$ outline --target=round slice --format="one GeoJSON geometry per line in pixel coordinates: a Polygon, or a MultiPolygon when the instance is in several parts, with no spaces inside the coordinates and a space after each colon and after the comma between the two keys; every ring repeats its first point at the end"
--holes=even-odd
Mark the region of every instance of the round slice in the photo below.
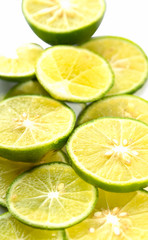
{"type": "MultiPolygon", "coordinates": [[[[17,176],[26,171],[34,167],[37,164],[25,163],[18,162],[16,163],[13,161],[8,160],[1,157],[0,158],[0,203],[1,205],[6,207],[6,193],[10,185],[14,180],[17,176]]],[[[68,162],[67,157],[65,153],[61,151],[56,151],[58,152],[50,152],[44,156],[38,164],[42,163],[57,162],[57,161],[62,162],[68,162]]]]}
{"type": "Polygon", "coordinates": [[[77,225],[66,230],[67,238],[69,240],[128,240],[148,240],[148,220],[147,222],[148,216],[148,193],[141,191],[134,192],[128,193],[114,193],[106,192],[101,190],[99,196],[99,200],[94,210],[88,218],[81,223],[77,225]]]}
{"type": "Polygon", "coordinates": [[[41,230],[35,229],[31,227],[29,227],[23,224],[18,221],[9,213],[6,213],[0,216],[0,239],[3,240],[10,240],[8,239],[15,240],[19,239],[22,240],[63,240],[65,239],[65,235],[64,231],[57,231],[41,230]]]}
{"type": "Polygon", "coordinates": [[[40,83],[46,90],[52,96],[57,99],[65,101],[80,102],[87,102],[94,101],[102,97],[112,86],[114,77],[111,69],[107,62],[101,57],[87,50],[75,47],[67,46],[56,46],[47,49],[40,57],[37,63],[36,71],[37,77],[40,83]]]}
{"type": "Polygon", "coordinates": [[[4,80],[17,81],[22,81],[27,80],[33,77],[35,77],[35,67],[37,60],[43,51],[43,49],[39,45],[31,43],[29,43],[17,48],[16,53],[14,53],[9,56],[1,55],[0,53],[0,78],[4,80]]]}
{"type": "Polygon", "coordinates": [[[22,222],[28,225],[39,228],[48,229],[60,229],[69,227],[81,221],[87,217],[93,209],[96,203],[97,199],[97,195],[98,191],[95,187],[87,183],[77,176],[73,169],[69,165],[62,163],[53,163],[41,165],[19,176],[12,184],[8,192],[7,197],[7,204],[8,208],[12,215],[22,222]]]}
{"type": "Polygon", "coordinates": [[[82,46],[83,47],[85,48],[101,55],[107,60],[108,60],[115,74],[115,83],[113,87],[107,94],[107,95],[111,95],[123,93],[132,93],[134,92],[142,86],[148,77],[148,60],[145,54],[141,48],[136,44],[128,39],[117,37],[108,36],[104,36],[104,37],[95,38],[82,46]]]}
{"type": "Polygon", "coordinates": [[[44,41],[51,44],[74,44],[86,41],[92,36],[99,26],[103,18],[105,11],[105,0],[85,0],[81,1],[77,0],[23,0],[22,5],[22,9],[25,17],[28,23],[32,29],[37,35],[39,37],[44,41]]]}
{"type": "Polygon", "coordinates": [[[106,97],[87,106],[81,113],[78,120],[78,124],[81,124],[88,121],[101,117],[124,117],[133,118],[144,122],[148,124],[148,101],[145,100],[139,97],[131,95],[115,95],[117,96],[106,97]]]}
{"type": "Polygon", "coordinates": [[[87,181],[99,187],[109,191],[118,192],[129,192],[148,186],[148,163],[147,159],[148,149],[148,125],[145,124],[139,121],[126,118],[100,118],[81,125],[75,130],[68,141],[67,150],[72,162],[74,169],[87,181]]]}
{"type": "Polygon", "coordinates": [[[0,156],[9,159],[16,161],[33,162],[39,161],[48,151],[61,148],[65,143],[69,135],[74,128],[75,120],[75,116],[73,111],[68,107],[59,102],[48,97],[38,96],[17,96],[0,102],[0,124],[1,128],[0,133],[0,156]]]}

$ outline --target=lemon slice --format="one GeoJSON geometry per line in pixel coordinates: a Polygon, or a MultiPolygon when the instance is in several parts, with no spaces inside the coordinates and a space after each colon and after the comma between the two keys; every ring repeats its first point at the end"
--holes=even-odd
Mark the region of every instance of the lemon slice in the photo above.
{"type": "Polygon", "coordinates": [[[74,169],[87,181],[99,187],[109,191],[118,192],[128,192],[137,190],[148,185],[148,163],[147,159],[148,149],[148,125],[136,120],[123,118],[111,118],[100,118],[81,125],[77,128],[75,130],[68,141],[67,150],[72,162],[74,169]]]}
{"type": "Polygon", "coordinates": [[[7,197],[7,205],[12,215],[22,222],[33,227],[41,228],[46,229],[60,229],[68,227],[73,225],[81,221],[87,217],[93,209],[96,203],[97,197],[97,189],[93,186],[87,183],[77,176],[73,169],[69,165],[62,163],[52,163],[40,165],[29,171],[24,173],[17,178],[12,184],[8,192],[7,197]]]}
{"type": "Polygon", "coordinates": [[[0,78],[5,80],[16,81],[22,81],[35,77],[35,67],[37,60],[43,51],[43,49],[39,45],[31,43],[27,44],[26,44],[18,48],[17,49],[15,53],[11,54],[9,58],[9,56],[5,56],[0,54],[0,78]]]}
{"type": "Polygon", "coordinates": [[[12,217],[10,213],[6,213],[0,216],[0,239],[3,240],[10,240],[8,239],[15,240],[19,239],[22,240],[63,240],[65,239],[65,235],[64,231],[57,231],[41,230],[35,229],[31,227],[29,227],[23,224],[18,221],[13,217],[12,217]]]}
{"type": "Polygon", "coordinates": [[[0,106],[0,124],[1,128],[0,133],[0,155],[5,158],[16,161],[27,162],[32,162],[39,161],[49,150],[58,149],[64,146],[68,136],[71,132],[74,126],[75,122],[75,116],[73,111],[68,107],[59,102],[48,97],[28,95],[24,96],[19,96],[11,98],[1,101],[0,106]]]}
{"type": "Polygon", "coordinates": [[[108,95],[113,95],[122,93],[132,93],[139,89],[145,82],[148,77],[148,61],[147,57],[143,51],[138,45],[133,42],[129,40],[124,38],[108,36],[104,36],[104,37],[95,38],[82,46],[83,47],[101,55],[107,60],[108,60],[115,74],[115,83],[113,87],[107,94],[108,95]]]}
{"type": "Polygon", "coordinates": [[[81,1],[77,0],[23,0],[22,5],[23,12],[26,19],[28,23],[32,29],[37,35],[39,37],[44,41],[51,44],[75,44],[79,42],[84,42],[90,38],[99,26],[103,18],[105,11],[105,0],[85,0],[81,1]]]}
{"type": "Polygon", "coordinates": [[[46,90],[52,96],[57,99],[65,101],[80,102],[85,102],[94,101],[102,97],[112,86],[114,77],[111,69],[107,62],[101,57],[89,51],[79,48],[67,46],[56,46],[48,49],[42,54],[37,63],[36,71],[37,77],[40,83],[46,90]]]}
{"type": "Polygon", "coordinates": [[[119,240],[148,240],[148,220],[147,222],[148,216],[148,193],[141,191],[134,192],[128,193],[114,193],[106,192],[101,190],[99,196],[99,200],[94,210],[88,218],[81,223],[77,225],[66,230],[67,238],[69,240],[119,240]]]}
{"type": "Polygon", "coordinates": [[[6,193],[10,185],[18,175],[32,168],[36,165],[42,163],[56,162],[58,161],[63,162],[67,162],[67,157],[65,153],[61,151],[57,151],[59,152],[50,152],[43,157],[40,161],[40,162],[36,164],[16,162],[5,159],[1,157],[0,158],[0,203],[2,206],[6,206],[6,193]]]}
{"type": "Polygon", "coordinates": [[[79,124],[101,117],[122,117],[133,118],[144,122],[148,124],[148,102],[145,100],[139,97],[131,95],[115,95],[117,96],[106,97],[102,99],[91,104],[84,109],[79,116],[78,123],[79,124]]]}

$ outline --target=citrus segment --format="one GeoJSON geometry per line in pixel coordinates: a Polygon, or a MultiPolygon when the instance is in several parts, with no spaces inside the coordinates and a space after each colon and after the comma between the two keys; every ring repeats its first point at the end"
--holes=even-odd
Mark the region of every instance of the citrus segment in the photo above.
{"type": "Polygon", "coordinates": [[[148,124],[148,102],[145,100],[136,96],[130,95],[115,95],[117,96],[106,97],[87,106],[81,113],[78,120],[78,124],[81,124],[88,121],[101,117],[124,117],[133,118],[144,122],[148,124]]]}
{"type": "Polygon", "coordinates": [[[118,118],[100,118],[81,125],[75,130],[68,141],[67,150],[72,162],[72,164],[75,169],[85,180],[102,188],[106,190],[117,192],[127,192],[136,190],[142,187],[146,187],[148,183],[148,174],[147,176],[148,168],[147,156],[148,150],[148,126],[140,121],[130,119],[118,118]]]}
{"type": "Polygon", "coordinates": [[[19,176],[12,184],[8,192],[7,199],[7,205],[11,213],[17,218],[21,221],[31,226],[47,229],[59,229],[68,227],[73,225],[81,221],[89,215],[93,208],[96,202],[97,198],[97,189],[93,186],[85,182],[80,178],[76,174],[72,168],[68,165],[63,163],[53,163],[41,165],[19,176]]]}
{"type": "Polygon", "coordinates": [[[148,220],[147,222],[148,214],[148,204],[147,206],[148,199],[148,195],[145,191],[140,191],[128,193],[113,193],[107,192],[100,190],[99,193],[99,200],[94,210],[88,218],[81,223],[77,225],[66,230],[68,240],[92,240],[96,239],[107,240],[105,239],[116,240],[147,240],[148,236],[148,220]]]}
{"type": "Polygon", "coordinates": [[[36,71],[37,77],[42,86],[55,98],[60,100],[64,100],[76,102],[84,102],[93,101],[101,97],[112,87],[113,83],[113,74],[110,67],[106,61],[102,58],[86,50],[74,47],[66,46],[57,46],[48,49],[44,52],[37,62],[37,66],[36,71]]]}
{"type": "Polygon", "coordinates": [[[146,80],[148,76],[148,61],[146,56],[142,49],[137,45],[135,43],[123,38],[117,37],[106,36],[102,37],[96,38],[86,43],[81,47],[83,47],[94,52],[95,53],[97,53],[102,56],[107,60],[108,60],[115,74],[115,83],[113,87],[107,94],[107,95],[111,95],[123,93],[131,93],[135,91],[141,87],[144,83],[146,80]]]}

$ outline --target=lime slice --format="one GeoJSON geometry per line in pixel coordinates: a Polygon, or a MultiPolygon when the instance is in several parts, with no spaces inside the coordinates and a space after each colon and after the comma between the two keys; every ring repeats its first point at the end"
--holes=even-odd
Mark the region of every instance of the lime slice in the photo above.
{"type": "Polygon", "coordinates": [[[19,240],[17,239],[24,240],[64,240],[65,238],[65,233],[62,231],[57,231],[41,230],[35,229],[31,227],[29,227],[21,223],[14,218],[12,217],[10,213],[6,213],[0,216],[0,239],[3,240],[10,240],[8,239],[15,240],[19,240]]]}
{"type": "MultiPolygon", "coordinates": [[[[28,163],[14,162],[0,157],[0,203],[2,206],[6,206],[6,193],[10,185],[18,175],[34,167],[36,165],[34,164],[28,163]]],[[[61,151],[57,151],[59,152],[50,152],[44,156],[38,164],[43,163],[56,162],[58,161],[63,162],[67,162],[67,158],[66,154],[61,151]]]]}
{"type": "Polygon", "coordinates": [[[105,97],[105,98],[95,102],[86,107],[81,113],[78,120],[78,124],[81,124],[88,121],[101,117],[124,117],[133,118],[144,122],[148,124],[148,102],[145,100],[139,97],[131,95],[115,95],[117,96],[105,97]]]}
{"type": "Polygon", "coordinates": [[[93,101],[100,98],[112,87],[113,83],[113,74],[111,69],[107,62],[101,57],[89,51],[79,48],[68,46],[56,46],[48,49],[42,54],[37,63],[36,73],[38,79],[40,83],[54,98],[65,101],[80,102],[86,102],[93,101]]]}
{"type": "Polygon", "coordinates": [[[88,49],[103,56],[106,60],[108,60],[115,74],[115,83],[113,87],[107,94],[107,95],[111,95],[123,93],[132,93],[134,92],[142,86],[145,82],[148,76],[148,61],[146,56],[142,49],[136,44],[133,42],[127,39],[118,37],[105,36],[103,37],[95,38],[89,42],[83,45],[83,47],[88,49]]]}
{"type": "Polygon", "coordinates": [[[8,56],[6,56],[0,55],[0,78],[4,80],[17,81],[21,81],[29,79],[33,77],[35,77],[35,68],[36,62],[39,57],[43,51],[43,50],[39,45],[31,43],[27,44],[26,44],[18,48],[15,53],[11,53],[10,57],[8,56]]]}
{"type": "Polygon", "coordinates": [[[69,165],[62,163],[53,163],[41,165],[19,176],[12,184],[8,192],[7,197],[7,205],[12,215],[22,222],[28,225],[40,228],[47,229],[60,229],[68,227],[73,225],[81,221],[87,217],[93,209],[96,203],[97,197],[97,189],[93,186],[87,183],[77,176],[73,169],[69,165]]]}
{"type": "Polygon", "coordinates": [[[22,9],[25,17],[28,23],[32,29],[37,35],[39,37],[44,41],[51,44],[75,44],[80,42],[84,42],[92,36],[99,26],[103,18],[105,11],[105,0],[85,0],[81,1],[77,0],[23,0],[22,5],[22,9]]]}
{"type": "Polygon", "coordinates": [[[148,216],[148,193],[141,191],[134,192],[128,193],[113,193],[102,191],[100,191],[98,205],[97,203],[96,207],[89,217],[81,223],[77,225],[66,230],[68,240],[128,240],[148,240],[148,220],[147,222],[148,216]]]}
{"type": "Polygon", "coordinates": [[[68,107],[59,102],[48,97],[35,96],[26,96],[19,96],[8,99],[0,102],[0,124],[1,128],[0,133],[0,155],[5,158],[17,161],[33,162],[38,161],[50,150],[58,149],[64,146],[68,136],[71,132],[74,126],[75,120],[75,116],[73,111],[68,107]]]}
{"type": "Polygon", "coordinates": [[[123,118],[111,118],[100,118],[81,125],[76,129],[70,138],[67,145],[67,149],[68,153],[71,158],[72,164],[75,170],[87,181],[103,189],[115,192],[127,192],[137,190],[148,185],[148,163],[147,159],[148,149],[148,125],[136,120],[123,118]]]}

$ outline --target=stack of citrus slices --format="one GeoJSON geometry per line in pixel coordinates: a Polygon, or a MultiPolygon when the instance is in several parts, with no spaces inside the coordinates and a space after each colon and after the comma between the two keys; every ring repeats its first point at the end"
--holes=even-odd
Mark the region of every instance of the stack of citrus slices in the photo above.
{"type": "Polygon", "coordinates": [[[62,45],[66,44],[79,44],[88,40],[98,27],[104,15],[105,9],[105,0],[82,1],[74,0],[23,0],[22,6],[25,17],[34,32],[45,41],[56,46],[50,47],[44,50],[37,44],[27,44],[17,49],[14,57],[0,56],[0,79],[11,81],[22,81],[7,92],[0,104],[0,204],[9,210],[0,216],[0,240],[26,240],[148,240],[148,195],[147,191],[148,181],[148,102],[140,97],[130,95],[144,84],[148,76],[148,60],[142,49],[133,42],[123,38],[107,36],[103,37],[98,37],[78,46],[62,45]],[[75,111],[81,113],[76,118],[75,111]]]}

